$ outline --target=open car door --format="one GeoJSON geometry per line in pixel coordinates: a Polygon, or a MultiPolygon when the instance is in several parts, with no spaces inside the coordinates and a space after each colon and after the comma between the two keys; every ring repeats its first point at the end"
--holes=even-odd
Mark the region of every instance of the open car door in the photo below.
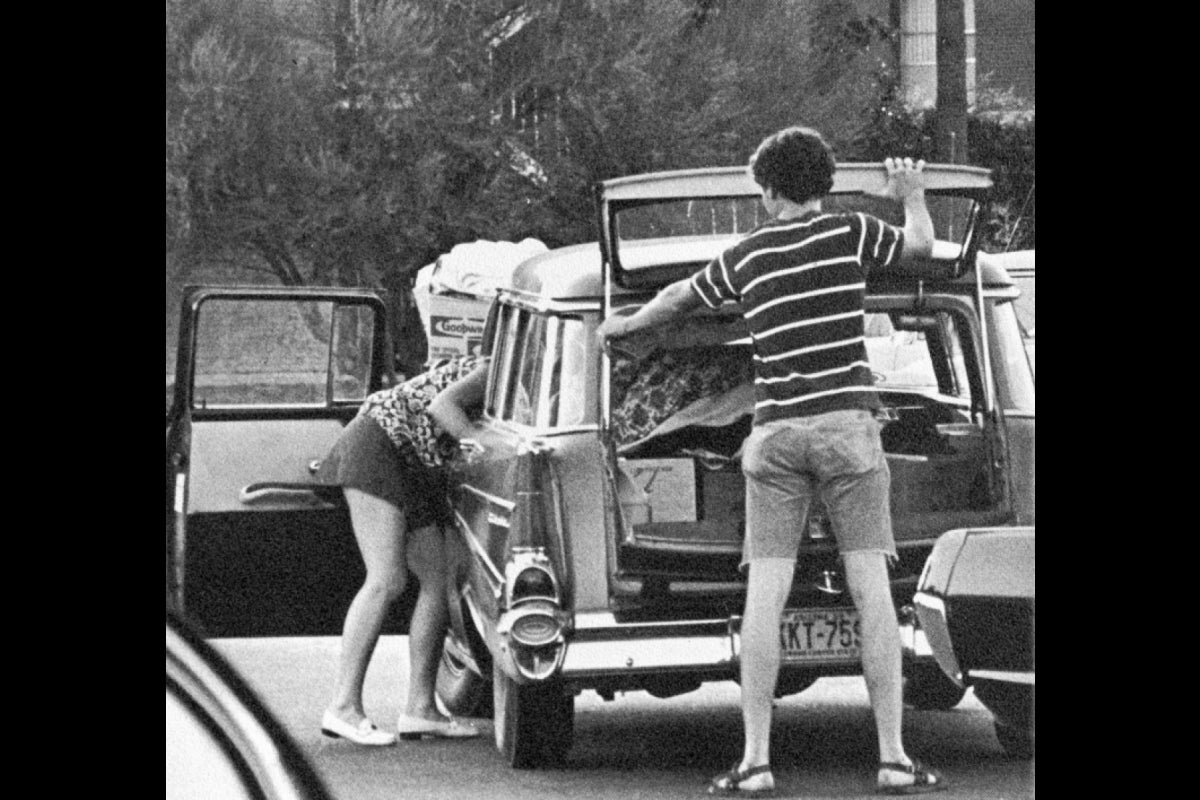
{"type": "MultiPolygon", "coordinates": [[[[174,394],[167,427],[166,470],[167,602],[212,636],[313,635],[339,633],[348,604],[363,581],[364,572],[340,490],[317,486],[313,476],[320,462],[369,392],[382,388],[390,378],[384,302],[369,290],[278,287],[187,287],[182,303],[174,394]]],[[[403,627],[403,608],[388,627],[403,627]]]]}

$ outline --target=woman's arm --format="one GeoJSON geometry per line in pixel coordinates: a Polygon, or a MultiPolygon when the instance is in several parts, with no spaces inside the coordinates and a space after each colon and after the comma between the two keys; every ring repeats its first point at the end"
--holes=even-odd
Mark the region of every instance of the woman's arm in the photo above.
{"type": "Polygon", "coordinates": [[[471,437],[479,430],[479,426],[468,416],[468,409],[482,405],[485,393],[488,370],[488,362],[483,362],[470,373],[451,384],[434,398],[428,408],[428,413],[439,428],[457,440],[471,437]]]}

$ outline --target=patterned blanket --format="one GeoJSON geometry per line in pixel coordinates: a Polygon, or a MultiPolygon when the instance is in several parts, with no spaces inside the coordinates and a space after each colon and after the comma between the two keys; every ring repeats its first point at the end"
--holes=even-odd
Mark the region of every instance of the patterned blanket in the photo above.
{"type": "Polygon", "coordinates": [[[643,439],[672,416],[699,399],[723,394],[742,384],[753,380],[751,361],[742,347],[705,347],[659,351],[640,361],[614,357],[612,372],[612,426],[618,446],[643,439]]]}

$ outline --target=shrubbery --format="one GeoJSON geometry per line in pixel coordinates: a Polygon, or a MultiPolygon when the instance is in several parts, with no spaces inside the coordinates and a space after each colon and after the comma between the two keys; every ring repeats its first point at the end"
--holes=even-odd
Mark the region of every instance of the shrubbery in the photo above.
{"type": "MultiPolygon", "coordinates": [[[[1035,245],[1035,126],[1033,105],[1009,91],[1002,92],[983,90],[975,109],[968,116],[968,153],[965,163],[992,169],[995,188],[981,247],[988,252],[1033,249],[1035,245]]],[[[852,160],[879,160],[890,155],[902,154],[931,161],[938,160],[935,149],[936,111],[914,112],[893,101],[882,106],[862,137],[853,144],[852,160]]]]}

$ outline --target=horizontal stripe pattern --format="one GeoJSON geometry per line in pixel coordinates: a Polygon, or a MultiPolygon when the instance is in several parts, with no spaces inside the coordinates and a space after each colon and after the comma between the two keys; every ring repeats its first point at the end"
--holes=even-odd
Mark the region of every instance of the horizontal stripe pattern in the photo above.
{"type": "Polygon", "coordinates": [[[733,266],[734,273],[741,271],[752,259],[773,254],[794,253],[803,247],[807,247],[827,238],[850,232],[850,228],[846,226],[808,236],[800,243],[771,248],[765,248],[751,252],[733,266]]]}
{"type": "Polygon", "coordinates": [[[864,305],[867,273],[894,265],[903,249],[903,231],[868,214],[814,214],[795,220],[769,222],[745,237],[693,276],[690,284],[704,304],[715,309],[728,300],[739,303],[749,326],[755,350],[756,392],[756,423],[849,408],[874,408],[877,404],[864,340],[864,305]]]}
{"type": "Polygon", "coordinates": [[[784,303],[796,302],[831,293],[860,290],[865,292],[865,281],[844,286],[828,287],[798,294],[783,296],[767,302],[745,312],[745,316],[749,319],[764,311],[784,303]]]}

